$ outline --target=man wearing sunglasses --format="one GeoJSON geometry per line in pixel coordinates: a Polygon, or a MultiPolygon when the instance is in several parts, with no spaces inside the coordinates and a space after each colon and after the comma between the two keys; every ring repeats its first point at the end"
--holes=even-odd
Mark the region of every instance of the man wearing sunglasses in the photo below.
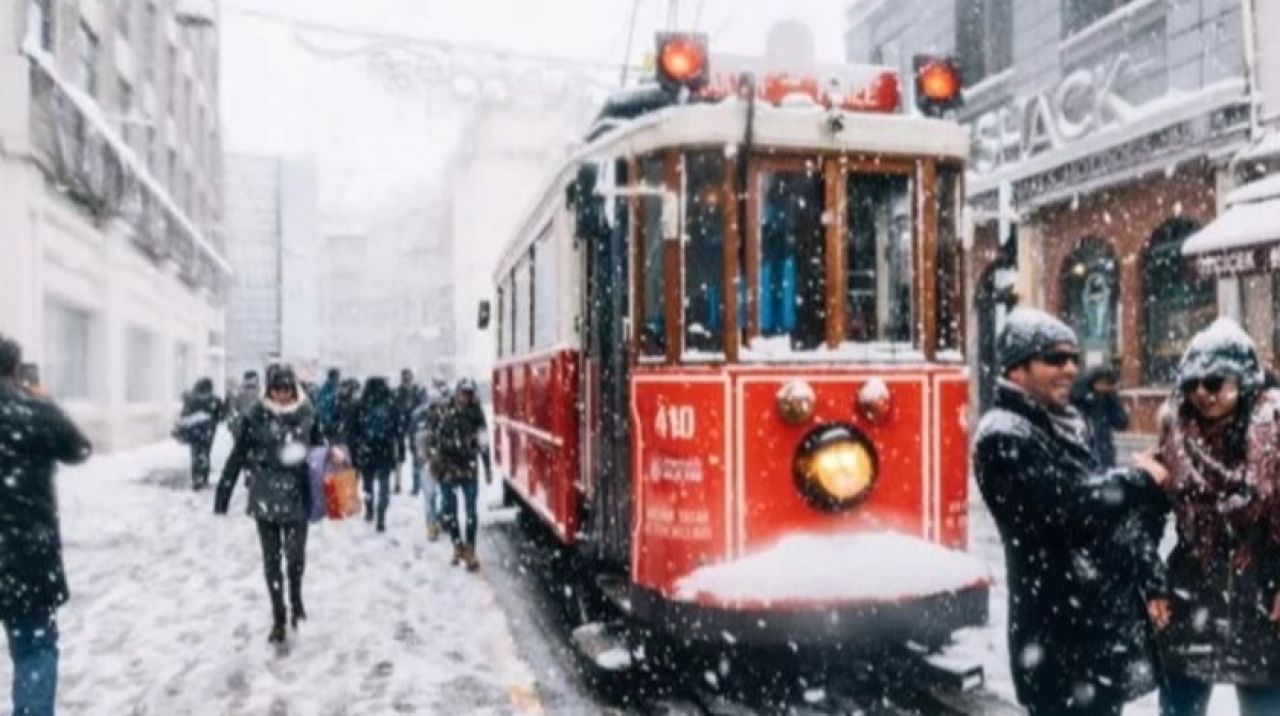
{"type": "Polygon", "coordinates": [[[1138,456],[1134,468],[1104,469],[1090,448],[1088,427],[1069,401],[1072,385],[1079,373],[1079,346],[1074,331],[1057,319],[1037,310],[1023,308],[1011,312],[997,340],[1001,372],[993,408],[984,416],[978,429],[973,458],[977,482],[1003,540],[1008,579],[1010,660],[1018,698],[1033,716],[1068,714],[1103,716],[1121,713],[1124,703],[1156,687],[1145,598],[1159,589],[1158,533],[1164,505],[1159,484],[1167,479],[1168,471],[1149,455],[1138,456]]]}

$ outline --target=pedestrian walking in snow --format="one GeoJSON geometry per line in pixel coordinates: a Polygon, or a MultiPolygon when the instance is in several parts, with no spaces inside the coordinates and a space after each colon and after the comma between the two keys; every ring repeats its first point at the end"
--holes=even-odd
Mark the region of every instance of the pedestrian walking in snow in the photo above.
{"type": "Polygon", "coordinates": [[[366,505],[366,521],[376,521],[377,532],[385,531],[385,517],[389,503],[391,474],[396,470],[398,441],[401,432],[395,396],[384,377],[371,377],[366,382],[357,412],[356,440],[353,449],[354,465],[361,475],[366,505]]]}
{"type": "Polygon", "coordinates": [[[493,479],[488,451],[487,426],[483,411],[476,398],[477,389],[474,380],[464,378],[459,381],[454,394],[441,413],[434,444],[439,468],[438,476],[441,483],[443,522],[451,537],[454,547],[452,565],[465,564],[469,571],[475,571],[480,565],[475,550],[478,525],[478,488],[477,461],[483,464],[487,484],[493,479]],[[461,491],[466,512],[465,536],[459,526],[457,494],[461,491]]]}
{"type": "MultiPolygon", "coordinates": [[[[396,391],[395,399],[398,423],[396,444],[395,491],[398,495],[401,491],[401,468],[411,448],[411,438],[408,428],[410,416],[415,409],[426,400],[425,391],[415,383],[413,372],[406,368],[401,371],[401,382],[396,391]]],[[[410,494],[417,495],[421,486],[415,478],[410,494]]]]}
{"type": "Polygon", "coordinates": [[[240,385],[235,394],[228,396],[228,428],[233,435],[238,434],[240,424],[262,397],[259,376],[255,370],[245,371],[240,385]]]}
{"type": "Polygon", "coordinates": [[[343,379],[340,385],[335,405],[334,425],[329,440],[331,445],[338,445],[348,448],[348,454],[352,452],[351,448],[356,443],[356,436],[360,388],[360,382],[354,378],[343,379]]]}
{"type": "Polygon", "coordinates": [[[214,393],[213,382],[207,378],[201,378],[185,396],[175,435],[189,447],[193,490],[201,490],[209,484],[210,454],[218,424],[224,419],[226,410],[224,402],[214,393]]]}
{"type": "Polygon", "coordinates": [[[425,517],[428,541],[434,542],[438,539],[441,529],[441,516],[438,502],[440,494],[435,440],[441,418],[450,395],[433,386],[428,392],[428,398],[412,412],[410,419],[410,431],[415,484],[420,485],[423,495],[425,517]]]}
{"type": "Polygon", "coordinates": [[[273,366],[267,373],[267,395],[249,410],[235,436],[235,445],[224,467],[215,498],[215,514],[225,514],[238,477],[243,470],[254,477],[249,487],[248,514],[256,520],[263,557],[265,576],[272,608],[273,625],[269,635],[269,643],[283,643],[287,615],[295,630],[306,617],[302,594],[310,500],[310,481],[306,459],[308,448],[322,444],[313,408],[302,393],[291,368],[287,366],[273,366]],[[291,615],[287,614],[283,590],[286,576],[291,615]],[[286,574],[281,573],[282,556],[287,566],[286,574]]]}
{"type": "Polygon", "coordinates": [[[1243,714],[1280,714],[1280,390],[1264,388],[1264,374],[1253,341],[1231,319],[1222,318],[1193,338],[1178,367],[1179,388],[1163,410],[1168,422],[1160,448],[1161,459],[1172,470],[1166,487],[1176,519],[1177,544],[1168,558],[1168,588],[1150,607],[1160,630],[1161,656],[1166,675],[1160,696],[1164,716],[1204,715],[1214,683],[1235,684],[1243,714]]]}
{"type": "Polygon", "coordinates": [[[1069,391],[1078,372],[1078,344],[1072,329],[1037,309],[1019,309],[1010,313],[997,341],[1002,376],[997,385],[994,405],[979,424],[974,450],[974,468],[981,493],[999,529],[1004,548],[1009,588],[1008,640],[1017,697],[1032,714],[1119,715],[1125,702],[1155,688],[1146,603],[1160,588],[1160,566],[1155,545],[1164,507],[1160,485],[1168,472],[1149,455],[1138,456],[1135,468],[1104,470],[1089,447],[1085,423],[1069,402],[1069,391]]]}
{"type": "Polygon", "coordinates": [[[63,564],[59,517],[53,479],[57,463],[74,464],[86,460],[92,447],[68,417],[48,399],[27,390],[20,381],[21,349],[17,343],[0,335],[0,617],[7,636],[12,665],[12,713],[33,716],[54,715],[59,657],[56,611],[70,597],[63,564]]]}
{"type": "Polygon", "coordinates": [[[1116,451],[1113,431],[1123,431],[1129,426],[1129,417],[1122,404],[1116,390],[1118,381],[1115,370],[1109,367],[1097,366],[1084,371],[1074,384],[1071,393],[1071,402],[1085,420],[1090,430],[1090,445],[1102,467],[1114,467],[1116,463],[1116,451]]]}
{"type": "Polygon", "coordinates": [[[315,405],[317,416],[321,431],[326,440],[333,444],[337,426],[337,407],[341,384],[341,372],[335,368],[330,368],[327,373],[325,382],[317,389],[315,405]]]}

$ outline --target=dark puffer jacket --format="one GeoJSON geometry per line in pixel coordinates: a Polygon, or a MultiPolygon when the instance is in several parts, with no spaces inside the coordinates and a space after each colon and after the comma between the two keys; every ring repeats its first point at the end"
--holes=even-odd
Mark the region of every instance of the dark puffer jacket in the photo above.
{"type": "Polygon", "coordinates": [[[398,444],[401,433],[399,414],[395,396],[383,378],[372,378],[367,382],[359,403],[356,415],[355,443],[353,449],[355,467],[364,473],[389,472],[395,469],[399,461],[398,444]]]}
{"type": "Polygon", "coordinates": [[[1017,387],[1003,380],[997,386],[994,408],[983,417],[977,433],[974,458],[978,486],[998,526],[1004,546],[1009,588],[1008,636],[1012,671],[1019,699],[1025,703],[1062,706],[1092,695],[1114,700],[1134,697],[1154,688],[1154,667],[1145,604],[1148,597],[1161,593],[1162,575],[1155,545],[1167,506],[1160,491],[1147,474],[1137,470],[1102,470],[1086,441],[1086,429],[1074,409],[1055,414],[1030,399],[1017,387]]]}
{"type": "Polygon", "coordinates": [[[1102,378],[1108,378],[1115,384],[1115,373],[1108,368],[1096,367],[1085,371],[1072,387],[1071,401],[1090,427],[1089,443],[1102,467],[1113,467],[1116,462],[1114,432],[1128,429],[1129,418],[1116,392],[1102,393],[1093,390],[1093,384],[1102,378]]]}
{"type": "Polygon", "coordinates": [[[202,380],[196,385],[194,390],[185,396],[179,422],[179,430],[189,444],[209,445],[213,442],[218,424],[224,419],[226,412],[225,403],[213,393],[212,381],[202,380]]]}
{"type": "Polygon", "coordinates": [[[69,591],[63,565],[58,510],[53,478],[57,461],[72,464],[84,461],[91,452],[91,445],[66,415],[48,400],[31,396],[16,386],[0,383],[0,619],[48,614],[68,600],[69,591]]]}
{"type": "Polygon", "coordinates": [[[434,470],[443,481],[459,482],[477,479],[478,462],[483,461],[487,474],[490,468],[485,438],[487,426],[483,411],[477,402],[461,403],[459,397],[442,404],[434,423],[435,435],[431,442],[436,456],[434,470]]]}
{"type": "Polygon", "coordinates": [[[254,476],[249,489],[248,514],[256,519],[279,523],[304,522],[310,517],[309,477],[306,456],[308,448],[321,445],[322,441],[312,405],[303,397],[288,405],[276,404],[268,398],[253,406],[245,417],[235,438],[235,445],[224,467],[215,498],[215,513],[225,514],[235,485],[242,470],[246,470],[254,476]]]}

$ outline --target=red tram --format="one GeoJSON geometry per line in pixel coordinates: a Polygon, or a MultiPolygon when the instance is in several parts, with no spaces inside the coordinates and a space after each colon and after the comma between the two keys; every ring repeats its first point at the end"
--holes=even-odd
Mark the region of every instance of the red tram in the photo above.
{"type": "MultiPolygon", "coordinates": [[[[701,38],[672,36],[659,39],[661,84],[611,97],[579,151],[552,182],[503,255],[495,275],[498,356],[493,376],[494,456],[510,496],[586,562],[637,621],[692,639],[730,639],[765,645],[936,637],[986,620],[989,578],[985,566],[967,556],[967,372],[961,355],[963,297],[960,213],[967,134],[955,123],[900,113],[899,76],[883,67],[843,67],[806,74],[755,72],[710,77],[701,38]]],[[[958,91],[957,77],[941,74],[927,90],[945,102],[958,91]]]]}

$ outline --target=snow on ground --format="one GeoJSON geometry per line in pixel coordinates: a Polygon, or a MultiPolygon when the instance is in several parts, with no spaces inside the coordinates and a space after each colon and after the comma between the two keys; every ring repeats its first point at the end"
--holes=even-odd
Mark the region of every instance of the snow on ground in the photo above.
{"type": "MultiPolygon", "coordinates": [[[[333,715],[416,713],[541,714],[530,669],[520,660],[504,616],[486,580],[448,565],[449,543],[426,543],[420,498],[405,494],[392,497],[387,534],[377,534],[361,519],[312,525],[304,597],[310,618],[290,640],[289,654],[280,656],[266,641],[271,619],[254,524],[245,514],[242,483],[227,517],[212,515],[212,491],[190,492],[185,447],[168,442],[132,452],[95,458],[82,467],[61,470],[58,479],[71,602],[61,611],[62,652],[58,713],[148,716],[333,715]]],[[[214,465],[220,466],[228,449],[224,433],[215,449],[214,465]]],[[[10,663],[0,658],[0,686],[10,682],[10,663]]],[[[479,553],[485,556],[483,529],[479,553]]]]}
{"type": "MultiPolygon", "coordinates": [[[[990,618],[987,627],[964,630],[956,634],[956,642],[947,654],[983,663],[987,687],[1008,700],[1015,701],[1005,630],[1008,614],[1008,602],[1007,579],[1002,547],[996,526],[979,497],[975,486],[971,485],[970,534],[970,552],[990,565],[995,581],[991,589],[990,618]]],[[[1235,716],[1239,711],[1234,689],[1219,686],[1214,692],[1209,707],[1209,716],[1235,716]]],[[[1129,705],[1124,712],[1126,716],[1158,716],[1159,711],[1156,696],[1152,694],[1129,705]]]]}

